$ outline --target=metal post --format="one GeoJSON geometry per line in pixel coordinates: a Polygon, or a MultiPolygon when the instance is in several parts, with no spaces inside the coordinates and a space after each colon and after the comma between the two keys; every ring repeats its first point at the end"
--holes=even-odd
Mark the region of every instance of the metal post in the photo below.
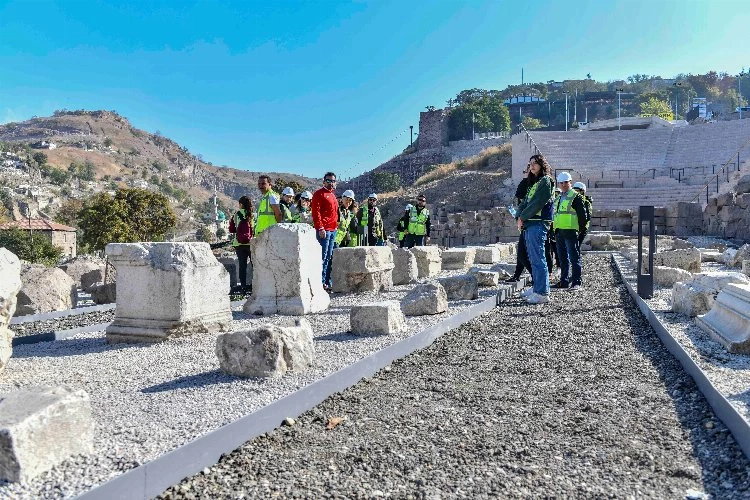
{"type": "Polygon", "coordinates": [[[474,124],[475,120],[475,115],[476,114],[472,113],[472,140],[476,139],[475,138],[474,124]]]}
{"type": "Polygon", "coordinates": [[[742,117],[742,104],[741,83],[741,79],[743,75],[744,77],[744,68],[738,76],[738,84],[739,106],[739,118],[741,121],[742,117]]]}
{"type": "Polygon", "coordinates": [[[638,233],[638,246],[637,269],[637,291],[640,298],[649,299],[653,297],[653,256],[656,251],[656,229],[654,225],[655,216],[654,206],[639,206],[638,233]],[[649,238],[648,253],[648,266],[646,275],[643,271],[643,228],[644,224],[648,224],[648,234],[649,238]]]}
{"type": "Polygon", "coordinates": [[[413,125],[411,125],[409,126],[410,130],[410,146],[414,145],[413,144],[413,125]]]}

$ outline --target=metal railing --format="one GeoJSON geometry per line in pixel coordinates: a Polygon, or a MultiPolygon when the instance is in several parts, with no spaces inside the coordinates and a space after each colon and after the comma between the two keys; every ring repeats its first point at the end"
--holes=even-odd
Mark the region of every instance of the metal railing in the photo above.
{"type": "MultiPolygon", "coordinates": [[[[735,164],[737,172],[741,171],[740,152],[749,146],[750,146],[750,137],[743,145],[738,148],[722,166],[721,170],[717,173],[702,186],[701,191],[705,188],[706,204],[708,204],[710,196],[710,188],[715,182],[715,193],[718,194],[720,189],[720,178],[724,176],[726,177],[725,182],[730,183],[730,165],[731,167],[731,172],[735,172],[735,164]]],[[[699,192],[688,201],[690,203],[697,202],[703,193],[699,192]]],[[[715,171],[715,165],[713,170],[715,171]]]]}

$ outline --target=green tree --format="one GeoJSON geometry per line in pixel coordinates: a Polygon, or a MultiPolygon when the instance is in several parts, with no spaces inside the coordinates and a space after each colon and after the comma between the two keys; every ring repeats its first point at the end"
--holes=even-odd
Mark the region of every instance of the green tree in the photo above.
{"type": "Polygon", "coordinates": [[[390,192],[398,190],[401,186],[401,179],[398,174],[381,171],[377,171],[373,173],[373,183],[377,192],[383,193],[384,192],[390,192]]]}
{"type": "Polygon", "coordinates": [[[196,232],[196,240],[210,243],[214,241],[215,237],[211,230],[209,229],[207,225],[201,225],[196,232]]]}
{"type": "Polygon", "coordinates": [[[47,175],[52,183],[60,186],[65,185],[69,181],[71,176],[70,173],[60,168],[53,167],[48,170],[47,175]]]}
{"type": "Polygon", "coordinates": [[[112,139],[108,137],[106,137],[103,142],[103,145],[106,147],[110,147],[113,143],[112,139]]]}
{"type": "Polygon", "coordinates": [[[62,251],[59,247],[53,246],[50,239],[40,232],[33,232],[17,228],[5,230],[0,230],[0,247],[5,247],[16,255],[21,259],[34,263],[42,263],[48,266],[52,266],[57,265],[62,255],[62,251]]]}
{"type": "Polygon", "coordinates": [[[39,165],[43,165],[47,163],[48,159],[48,157],[45,153],[41,152],[35,152],[32,157],[39,165]]]}
{"type": "Polygon", "coordinates": [[[96,194],[85,201],[83,207],[76,216],[83,233],[81,241],[93,250],[101,250],[109,243],[119,242],[162,241],[168,232],[176,225],[177,219],[166,198],[163,194],[137,188],[121,188],[116,191],[114,196],[104,192],[96,194]]]}
{"type": "Polygon", "coordinates": [[[227,232],[222,227],[218,227],[216,231],[216,237],[218,240],[222,240],[227,236],[227,232]]]}
{"type": "Polygon", "coordinates": [[[298,182],[280,177],[273,182],[274,189],[279,193],[286,187],[292,187],[295,193],[299,193],[305,190],[305,186],[298,182]]]}
{"type": "Polygon", "coordinates": [[[522,122],[525,128],[529,130],[541,128],[544,126],[540,120],[527,115],[524,117],[522,122]]]}
{"type": "Polygon", "coordinates": [[[671,115],[672,111],[669,104],[654,97],[650,97],[648,100],[640,104],[640,109],[641,115],[648,116],[652,116],[671,115]]]}
{"type": "Polygon", "coordinates": [[[56,222],[70,226],[76,227],[78,226],[77,215],[83,207],[83,201],[78,199],[71,198],[62,202],[53,219],[56,222]]]}
{"type": "Polygon", "coordinates": [[[80,179],[84,181],[95,181],[95,169],[94,165],[90,161],[86,160],[83,165],[80,165],[77,169],[76,176],[80,179]]]}

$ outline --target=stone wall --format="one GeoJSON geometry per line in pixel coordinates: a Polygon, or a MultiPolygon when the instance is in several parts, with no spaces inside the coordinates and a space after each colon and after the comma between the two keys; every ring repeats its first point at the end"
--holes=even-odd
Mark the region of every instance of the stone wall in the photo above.
{"type": "Polygon", "coordinates": [[[418,145],[420,151],[422,150],[438,148],[448,145],[448,113],[442,109],[437,110],[421,112],[420,115],[418,145]]]}
{"type": "Polygon", "coordinates": [[[469,211],[457,213],[448,213],[446,209],[439,209],[436,220],[432,222],[431,237],[432,242],[446,247],[466,245],[481,245],[500,242],[516,242],[519,235],[515,221],[506,208],[495,207],[488,210],[469,211]]]}

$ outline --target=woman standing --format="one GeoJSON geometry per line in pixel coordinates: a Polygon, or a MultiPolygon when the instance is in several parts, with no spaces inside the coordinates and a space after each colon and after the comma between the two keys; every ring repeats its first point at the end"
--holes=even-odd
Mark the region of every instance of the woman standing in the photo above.
{"type": "Polygon", "coordinates": [[[553,197],[554,183],[550,175],[550,167],[546,160],[540,153],[532,156],[529,161],[529,189],[525,199],[520,204],[517,213],[518,230],[523,230],[528,256],[532,269],[533,287],[523,292],[527,302],[534,304],[549,302],[549,292],[550,288],[548,270],[545,254],[545,242],[553,217],[553,197]]]}
{"type": "Polygon", "coordinates": [[[252,293],[252,275],[250,278],[250,284],[247,283],[247,266],[250,255],[250,240],[253,236],[253,206],[249,197],[243,195],[238,199],[239,208],[235,213],[230,220],[229,229],[230,234],[233,234],[232,244],[235,250],[238,260],[239,285],[231,289],[231,293],[252,293]]]}

